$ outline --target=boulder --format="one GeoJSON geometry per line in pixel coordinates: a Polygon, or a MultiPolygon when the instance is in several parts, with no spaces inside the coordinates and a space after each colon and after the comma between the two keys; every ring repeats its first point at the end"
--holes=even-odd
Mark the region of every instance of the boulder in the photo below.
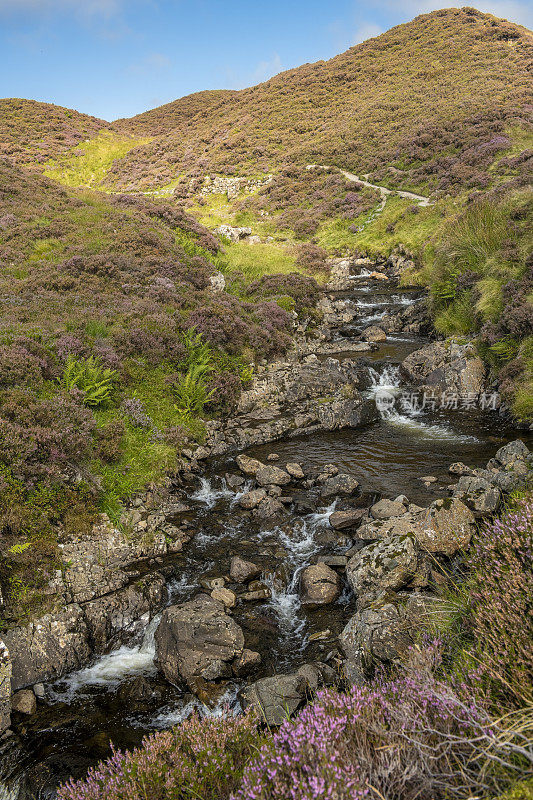
{"type": "Polygon", "coordinates": [[[227,608],[233,608],[236,604],[236,597],[235,593],[230,590],[226,588],[222,587],[223,588],[215,588],[211,593],[211,597],[215,600],[222,603],[227,608]]]}
{"type": "Polygon", "coordinates": [[[303,676],[307,682],[309,689],[313,692],[322,686],[329,686],[334,685],[337,681],[337,675],[333,669],[327,664],[320,662],[311,662],[300,666],[295,674],[303,676]]]}
{"type": "Polygon", "coordinates": [[[364,340],[370,342],[382,342],[386,341],[387,337],[386,333],[380,327],[376,326],[371,326],[363,331],[361,335],[364,340]]]}
{"type": "Polygon", "coordinates": [[[209,279],[210,287],[213,292],[221,292],[225,290],[226,284],[225,278],[222,272],[216,271],[209,279]]]}
{"type": "Polygon", "coordinates": [[[244,494],[239,497],[238,503],[240,507],[246,510],[251,510],[257,507],[263,499],[265,499],[267,492],[263,489],[256,489],[248,492],[244,494]]]}
{"type": "Polygon", "coordinates": [[[466,465],[462,462],[456,462],[451,464],[448,471],[451,474],[460,476],[469,475],[472,473],[472,469],[466,465]]]}
{"type": "Polygon", "coordinates": [[[354,683],[360,683],[370,676],[377,662],[395,662],[403,658],[416,641],[417,634],[433,619],[437,600],[421,594],[402,594],[384,593],[364,608],[354,614],[344,629],[339,639],[341,648],[345,655],[344,670],[346,677],[354,683]]]}
{"type": "Polygon", "coordinates": [[[255,459],[249,457],[244,454],[239,454],[236,458],[236,463],[240,470],[246,475],[251,476],[255,476],[259,469],[265,465],[261,462],[255,459]]]}
{"type": "Polygon", "coordinates": [[[379,520],[383,520],[400,516],[407,510],[402,502],[386,499],[382,499],[376,503],[370,508],[370,512],[373,518],[379,520]]]}
{"type": "Polygon", "coordinates": [[[297,674],[287,674],[285,675],[276,675],[259,680],[245,688],[239,695],[244,708],[254,707],[268,726],[280,726],[288,715],[292,715],[304,703],[308,683],[304,676],[297,674]]]}
{"type": "Polygon", "coordinates": [[[486,369],[482,361],[476,353],[473,344],[459,344],[451,340],[444,342],[434,342],[410,354],[402,363],[402,373],[408,382],[433,388],[438,391],[465,396],[478,396],[484,388],[486,376],[486,369]]]}
{"type": "Polygon", "coordinates": [[[306,567],[302,572],[300,578],[300,592],[302,605],[307,606],[315,606],[326,605],[334,602],[339,598],[341,588],[338,574],[332,569],[324,563],[320,562],[317,564],[306,567]]]}
{"type": "Polygon", "coordinates": [[[244,647],[244,636],[242,630],[226,612],[223,604],[207,595],[199,594],[194,599],[183,604],[168,607],[164,612],[155,634],[156,654],[156,662],[167,679],[174,684],[185,682],[191,690],[196,692],[203,681],[211,681],[231,675],[231,663],[242,654],[244,647]]]}
{"type": "Polygon", "coordinates": [[[266,497],[255,510],[254,515],[261,520],[265,520],[285,514],[285,507],[280,501],[272,497],[266,497]]]}
{"type": "Polygon", "coordinates": [[[274,465],[271,464],[267,465],[263,465],[256,473],[256,481],[262,486],[274,485],[279,486],[284,486],[291,482],[291,477],[286,471],[274,465]]]}
{"type": "Polygon", "coordinates": [[[230,579],[236,583],[246,583],[261,574],[261,567],[257,566],[255,563],[245,560],[238,556],[234,556],[231,560],[230,567],[230,579]]]}
{"type": "Polygon", "coordinates": [[[349,583],[356,595],[364,595],[370,593],[376,593],[383,590],[396,590],[406,586],[415,578],[419,564],[419,551],[414,535],[397,535],[368,545],[350,558],[346,568],[346,572],[349,583]]]}
{"type": "Polygon", "coordinates": [[[338,530],[352,529],[357,527],[366,513],[366,509],[362,508],[356,508],[339,511],[336,511],[331,514],[329,518],[329,524],[333,529],[338,530]]]}
{"type": "Polygon", "coordinates": [[[235,659],[232,665],[233,672],[236,677],[241,678],[246,677],[256,670],[259,666],[261,662],[261,655],[257,652],[245,648],[240,656],[235,659]]]}
{"type": "Polygon", "coordinates": [[[359,482],[352,476],[347,474],[342,473],[337,475],[331,476],[326,479],[322,485],[320,494],[323,498],[327,498],[341,495],[348,496],[353,495],[359,486],[359,482]]]}
{"type": "Polygon", "coordinates": [[[482,516],[493,513],[498,509],[501,501],[501,493],[499,488],[493,485],[483,477],[467,476],[461,476],[453,492],[453,497],[462,501],[473,511],[476,516],[482,516]]]}
{"type": "Polygon", "coordinates": [[[301,480],[305,478],[305,474],[300,464],[296,463],[287,463],[285,467],[286,471],[288,472],[290,476],[297,480],[301,480]]]}
{"type": "Polygon", "coordinates": [[[417,539],[422,548],[430,553],[451,556],[469,545],[474,531],[475,521],[474,515],[462,501],[456,498],[435,500],[423,514],[415,533],[417,539]]]}
{"type": "Polygon", "coordinates": [[[34,692],[30,689],[22,689],[14,694],[12,700],[12,711],[22,714],[31,715],[35,713],[37,709],[37,704],[34,692]]]}
{"type": "Polygon", "coordinates": [[[498,450],[495,456],[495,460],[507,470],[515,470],[521,473],[527,472],[528,468],[527,462],[530,458],[531,454],[528,448],[522,440],[516,440],[509,443],[498,450]]]}

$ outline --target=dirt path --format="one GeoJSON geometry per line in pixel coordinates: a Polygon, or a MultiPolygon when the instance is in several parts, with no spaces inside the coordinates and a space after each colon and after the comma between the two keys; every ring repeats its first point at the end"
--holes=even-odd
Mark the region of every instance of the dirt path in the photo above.
{"type": "MultiPolygon", "coordinates": [[[[415,200],[420,207],[426,207],[431,204],[430,199],[427,197],[416,194],[408,191],[400,190],[392,190],[382,186],[373,184],[362,178],[354,174],[339,168],[340,173],[348,180],[350,181],[359,183],[367,187],[372,188],[380,192],[382,198],[385,199],[391,195],[397,195],[403,198],[408,199],[415,200]]],[[[313,165],[308,165],[307,169],[319,167],[327,170],[329,167],[321,165],[311,164],[313,165]]]]}

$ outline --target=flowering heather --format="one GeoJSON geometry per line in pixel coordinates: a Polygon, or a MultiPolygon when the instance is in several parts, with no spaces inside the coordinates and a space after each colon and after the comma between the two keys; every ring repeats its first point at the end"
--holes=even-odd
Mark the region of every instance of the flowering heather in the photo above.
{"type": "Polygon", "coordinates": [[[152,427],[153,422],[150,417],[146,414],[141,400],[134,398],[124,399],[120,407],[122,412],[129,422],[135,427],[148,429],[152,427]]]}
{"type": "Polygon", "coordinates": [[[474,542],[469,561],[473,576],[471,590],[471,632],[479,671],[500,700],[518,706],[533,700],[533,504],[530,499],[483,527],[474,542]]]}
{"type": "Polygon", "coordinates": [[[90,770],[86,779],[64,785],[58,792],[58,800],[201,800],[224,800],[239,786],[244,766],[261,741],[253,718],[247,715],[236,718],[229,716],[201,719],[195,715],[171,731],[156,733],[146,738],[141,748],[127,753],[115,751],[109,760],[90,770]]]}
{"type": "Polygon", "coordinates": [[[377,796],[391,800],[435,800],[452,796],[467,797],[469,793],[490,792],[491,783],[475,760],[485,748],[488,752],[497,743],[484,715],[474,705],[463,703],[446,684],[436,682],[427,672],[416,675],[403,674],[391,682],[352,687],[345,695],[329,689],[320,692],[315,703],[307,707],[296,719],[286,721],[246,768],[242,784],[231,800],[360,800],[377,796]]]}

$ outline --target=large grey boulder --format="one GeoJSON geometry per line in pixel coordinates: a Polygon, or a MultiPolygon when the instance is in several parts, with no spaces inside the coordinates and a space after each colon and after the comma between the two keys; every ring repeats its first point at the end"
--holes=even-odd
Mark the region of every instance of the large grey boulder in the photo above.
{"type": "Polygon", "coordinates": [[[405,378],[411,383],[430,387],[438,391],[462,395],[476,396],[480,394],[484,388],[486,376],[486,369],[482,361],[476,353],[473,344],[459,344],[451,339],[444,342],[434,342],[410,354],[402,363],[402,372],[405,378]]]}
{"type": "Polygon", "coordinates": [[[284,675],[277,675],[261,679],[247,687],[239,695],[244,708],[254,707],[268,726],[280,726],[288,715],[292,715],[304,702],[308,685],[306,678],[300,674],[288,674],[284,675]]]}
{"type": "Polygon", "coordinates": [[[243,494],[239,498],[238,502],[240,507],[246,510],[251,510],[257,507],[260,503],[267,495],[265,489],[255,489],[243,494]]]}
{"type": "Polygon", "coordinates": [[[355,508],[332,512],[329,518],[329,525],[335,530],[355,529],[361,522],[366,513],[366,509],[362,508],[355,508]]]}
{"type": "Polygon", "coordinates": [[[501,501],[501,492],[499,488],[493,485],[483,477],[471,476],[461,476],[453,492],[453,497],[461,500],[473,511],[476,516],[482,516],[493,513],[498,509],[501,501]]]}
{"type": "Polygon", "coordinates": [[[419,550],[414,536],[408,534],[394,536],[368,545],[355,554],[349,561],[346,568],[347,579],[356,595],[363,595],[371,593],[377,593],[383,590],[395,590],[405,587],[415,578],[419,564],[419,550]]]}
{"type": "Polygon", "coordinates": [[[231,665],[235,658],[241,655],[244,648],[244,637],[241,627],[227,614],[223,604],[204,594],[199,594],[192,600],[180,605],[171,606],[165,609],[155,635],[157,664],[167,679],[174,684],[185,682],[192,691],[197,691],[204,681],[212,681],[232,675],[231,665]]]}
{"type": "Polygon", "coordinates": [[[475,527],[475,518],[471,510],[460,500],[456,498],[447,498],[435,500],[422,515],[420,524],[415,533],[417,539],[422,548],[429,553],[451,556],[469,546],[475,527]]]}
{"type": "Polygon", "coordinates": [[[256,473],[256,479],[260,486],[266,486],[271,485],[284,486],[291,482],[291,477],[286,471],[274,465],[264,465],[258,469],[256,473]]]}
{"type": "Polygon", "coordinates": [[[531,467],[531,461],[532,455],[524,442],[519,439],[509,443],[498,450],[495,456],[495,461],[508,470],[516,471],[520,474],[525,474],[531,467]]]}
{"type": "Polygon", "coordinates": [[[236,458],[236,462],[240,470],[246,475],[255,477],[259,469],[265,466],[263,463],[244,454],[239,454],[236,458]]]}
{"type": "Polygon", "coordinates": [[[324,563],[319,562],[318,564],[308,566],[302,572],[300,579],[300,589],[302,605],[314,607],[315,606],[326,605],[335,602],[338,598],[340,594],[340,579],[337,573],[324,563]]]}
{"type": "Polygon", "coordinates": [[[261,567],[252,562],[243,559],[239,556],[235,556],[231,559],[230,568],[230,579],[236,583],[246,583],[261,574],[261,567]]]}
{"type": "Polygon", "coordinates": [[[373,505],[370,509],[370,513],[374,519],[382,520],[400,516],[405,513],[406,509],[405,505],[401,502],[388,499],[382,499],[373,505]]]}
{"type": "Polygon", "coordinates": [[[384,593],[365,607],[354,614],[344,629],[339,639],[342,650],[345,656],[344,669],[347,679],[358,684],[370,676],[377,662],[395,662],[402,659],[415,642],[417,636],[430,622],[434,616],[437,600],[422,594],[402,594],[384,593]]]}
{"type": "Polygon", "coordinates": [[[325,499],[336,496],[348,496],[353,495],[359,486],[359,483],[355,477],[351,475],[343,473],[328,477],[322,485],[320,494],[325,499]]]}
{"type": "Polygon", "coordinates": [[[410,506],[410,510],[400,516],[379,520],[370,521],[360,526],[357,532],[358,538],[366,540],[386,539],[399,536],[414,536],[422,549],[429,553],[450,556],[469,545],[474,530],[475,518],[471,510],[457,497],[435,500],[427,509],[410,506]]]}

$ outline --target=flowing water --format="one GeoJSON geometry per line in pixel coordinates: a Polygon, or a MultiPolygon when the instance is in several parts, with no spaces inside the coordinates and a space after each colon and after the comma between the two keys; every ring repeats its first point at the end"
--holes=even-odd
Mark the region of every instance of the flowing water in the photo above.
{"type": "MultiPolygon", "coordinates": [[[[228,574],[231,557],[236,554],[260,564],[263,582],[271,591],[270,599],[257,603],[240,603],[232,613],[243,629],[247,648],[260,651],[263,661],[258,676],[288,671],[309,660],[325,658],[354,608],[354,599],[346,584],[336,605],[312,612],[301,607],[298,590],[300,572],[320,553],[343,554],[352,543],[330,529],[329,518],[336,504],[322,505],[312,490],[294,493],[294,500],[314,500],[316,510],[288,515],[285,523],[269,527],[258,523],[238,507],[238,497],[252,486],[247,482],[236,492],[230,489],[223,474],[237,471],[233,463],[214,463],[187,498],[195,534],[185,551],[171,559],[172,575],[167,584],[168,604],[189,600],[198,591],[201,580],[228,574]]],[[[56,784],[71,775],[81,776],[91,764],[109,754],[110,740],[118,747],[135,747],[147,732],[177,724],[196,710],[202,714],[220,714],[227,706],[238,712],[238,685],[230,681],[208,707],[190,694],[166,683],[156,672],[154,636],[159,618],[146,621],[145,636],[97,659],[94,663],[46,688],[46,702],[39,703],[38,713],[30,718],[14,717],[14,735],[0,753],[1,800],[53,799],[56,784]]],[[[363,489],[362,506],[382,494],[390,498],[404,493],[414,502],[425,505],[443,494],[450,481],[448,466],[459,459],[473,466],[483,466],[499,447],[518,433],[503,426],[496,413],[476,410],[443,411],[419,408],[402,385],[398,365],[406,355],[426,343],[421,337],[397,333],[371,353],[341,352],[339,358],[359,359],[366,374],[364,394],[382,409],[378,421],[361,428],[305,435],[254,448],[249,454],[262,460],[275,451],[280,463],[299,462],[309,474],[333,462],[341,471],[355,474],[363,489]],[[438,480],[428,488],[419,478],[434,475],[438,480]]],[[[348,300],[358,317],[337,335],[343,344],[368,324],[420,300],[421,290],[386,289],[363,274],[354,277],[354,290],[336,294],[336,298],[348,300]]]]}

